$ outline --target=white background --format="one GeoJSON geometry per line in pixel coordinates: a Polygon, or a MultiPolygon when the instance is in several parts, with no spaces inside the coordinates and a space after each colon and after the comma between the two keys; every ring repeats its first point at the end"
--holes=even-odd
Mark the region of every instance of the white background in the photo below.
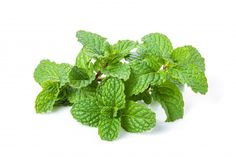
{"type": "Polygon", "coordinates": [[[219,156],[236,157],[236,137],[236,74],[236,54],[235,50],[236,40],[236,5],[234,1],[224,0],[185,0],[165,0],[161,1],[155,0],[78,0],[72,1],[68,0],[60,1],[41,0],[37,1],[31,0],[0,0],[0,7],[0,141],[0,157],[50,157],[54,156],[61,157],[70,157],[79,156],[83,157],[92,156],[100,157],[141,156],[180,157],[219,156]],[[206,60],[206,73],[209,84],[209,92],[204,96],[194,93],[188,88],[184,91],[185,107],[185,114],[184,118],[173,123],[164,123],[165,116],[161,108],[154,105],[153,109],[157,112],[157,127],[150,132],[139,134],[132,134],[122,131],[119,138],[112,142],[101,141],[97,133],[97,129],[81,125],[72,118],[69,108],[62,108],[52,113],[41,115],[37,115],[34,110],[34,101],[41,88],[33,79],[33,72],[39,61],[46,58],[58,62],[67,62],[73,64],[81,46],[76,40],[75,32],[81,29],[94,32],[107,37],[112,44],[119,39],[130,39],[135,40],[140,39],[143,35],[153,32],[160,32],[167,35],[172,41],[174,46],[192,45],[197,47],[206,60]]]}

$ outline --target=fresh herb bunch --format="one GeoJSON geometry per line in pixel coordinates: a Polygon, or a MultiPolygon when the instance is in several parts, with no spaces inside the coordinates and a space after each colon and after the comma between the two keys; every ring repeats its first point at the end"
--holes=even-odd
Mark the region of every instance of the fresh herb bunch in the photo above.
{"type": "Polygon", "coordinates": [[[171,42],[165,35],[158,33],[152,33],[147,35],[142,38],[141,43],[129,40],[120,40],[116,43],[112,45],[103,37],[99,35],[81,30],[77,32],[76,36],[78,40],[83,46],[76,59],[75,65],[66,64],[66,63],[59,64],[46,60],[42,60],[34,72],[35,81],[41,85],[42,90],[37,97],[35,103],[35,108],[37,113],[44,113],[53,110],[54,107],[59,105],[68,106],[72,106],[71,113],[74,118],[81,123],[93,127],[98,127],[98,133],[103,140],[115,140],[119,135],[121,127],[128,132],[138,133],[150,130],[156,125],[156,114],[147,106],[154,101],[160,103],[167,116],[166,122],[171,122],[183,117],[184,111],[184,103],[181,91],[186,83],[195,93],[205,94],[208,89],[207,79],[204,72],[205,68],[204,58],[200,54],[197,49],[191,46],[184,46],[173,49],[171,42]]]}

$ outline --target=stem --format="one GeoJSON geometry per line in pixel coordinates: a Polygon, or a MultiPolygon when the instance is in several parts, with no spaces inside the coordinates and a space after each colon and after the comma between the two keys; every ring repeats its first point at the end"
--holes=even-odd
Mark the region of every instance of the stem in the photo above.
{"type": "Polygon", "coordinates": [[[102,78],[98,78],[95,80],[99,81],[102,81],[102,78]]]}
{"type": "MultiPolygon", "coordinates": [[[[96,80],[99,81],[103,81],[101,80],[104,79],[99,77],[103,74],[102,73],[101,71],[98,71],[96,75],[96,80]]],[[[108,63],[107,63],[101,68],[106,68],[108,65],[108,63]]]]}
{"type": "Polygon", "coordinates": [[[168,69],[169,65],[169,63],[165,63],[167,64],[163,65],[163,69],[164,71],[168,69]]]}
{"type": "Polygon", "coordinates": [[[164,71],[167,70],[167,65],[164,65],[163,68],[164,71]]]}
{"type": "Polygon", "coordinates": [[[103,78],[99,77],[103,74],[102,73],[101,71],[98,71],[96,75],[96,80],[98,81],[102,81],[103,78]]]}
{"type": "Polygon", "coordinates": [[[100,78],[98,77],[102,75],[101,71],[98,71],[96,75],[96,79],[98,80],[100,78]]]}

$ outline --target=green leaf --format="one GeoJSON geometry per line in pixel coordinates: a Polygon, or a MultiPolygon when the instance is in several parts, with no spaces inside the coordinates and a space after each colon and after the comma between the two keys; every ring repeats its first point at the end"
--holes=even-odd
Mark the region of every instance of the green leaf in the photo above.
{"type": "Polygon", "coordinates": [[[116,54],[114,55],[115,57],[113,58],[117,61],[118,61],[122,59],[128,55],[130,54],[131,50],[132,50],[137,47],[138,43],[138,42],[133,41],[129,40],[119,40],[117,43],[112,46],[112,54],[116,54]]]}
{"type": "Polygon", "coordinates": [[[178,87],[181,92],[185,91],[184,90],[185,84],[180,82],[180,81],[171,77],[169,77],[169,81],[173,83],[178,87]]]}
{"type": "Polygon", "coordinates": [[[38,82],[42,87],[43,83],[50,81],[51,82],[60,82],[60,86],[62,86],[69,81],[68,77],[72,67],[71,65],[63,63],[61,64],[57,64],[48,60],[42,60],[35,70],[34,74],[34,78],[36,82],[38,82]]]}
{"type": "Polygon", "coordinates": [[[126,131],[135,133],[147,131],[156,126],[156,117],[155,113],[150,110],[150,109],[143,105],[130,101],[127,105],[123,112],[121,119],[121,122],[122,126],[126,131]]]}
{"type": "Polygon", "coordinates": [[[60,91],[58,95],[57,100],[63,99],[68,97],[68,94],[69,96],[72,90],[73,90],[71,86],[70,87],[68,83],[67,85],[66,85],[62,87],[60,87],[60,91]]]}
{"type": "Polygon", "coordinates": [[[76,63],[75,65],[79,68],[86,69],[86,71],[89,75],[93,74],[94,70],[94,66],[92,62],[92,58],[86,54],[86,50],[83,48],[78,55],[76,59],[76,63]]]}
{"type": "Polygon", "coordinates": [[[183,46],[185,47],[181,47],[174,49],[174,50],[171,56],[173,60],[179,64],[184,66],[188,66],[188,64],[192,64],[198,67],[203,71],[205,71],[205,64],[204,59],[198,51],[197,49],[191,46],[183,46]]]}
{"type": "Polygon", "coordinates": [[[135,75],[136,76],[149,73],[154,72],[155,72],[152,67],[149,66],[147,62],[145,62],[142,58],[138,58],[129,63],[131,70],[131,75],[135,75]]]}
{"type": "Polygon", "coordinates": [[[89,75],[87,73],[85,69],[77,67],[78,66],[74,66],[71,71],[69,77],[71,81],[78,80],[88,80],[89,79],[89,75]]]}
{"type": "Polygon", "coordinates": [[[86,98],[88,99],[83,99],[74,104],[71,110],[71,113],[74,118],[78,121],[85,125],[91,126],[93,127],[97,127],[100,119],[100,109],[97,103],[96,98],[86,98]]]}
{"type": "Polygon", "coordinates": [[[69,95],[68,93],[68,98],[69,102],[73,104],[76,103],[80,102],[83,99],[88,98],[92,98],[96,97],[96,88],[94,87],[88,86],[86,87],[80,88],[76,88],[71,91],[69,95]]]}
{"type": "Polygon", "coordinates": [[[127,80],[129,78],[130,72],[130,68],[128,64],[124,64],[120,62],[117,63],[108,65],[106,68],[102,69],[102,73],[109,77],[109,76],[116,77],[120,79],[127,80]]]}
{"type": "Polygon", "coordinates": [[[79,42],[82,43],[82,44],[86,50],[87,54],[93,57],[97,57],[98,58],[102,57],[108,53],[109,53],[110,49],[110,45],[109,44],[106,40],[107,39],[103,37],[94,33],[88,32],[81,30],[76,33],[76,37],[77,37],[79,42]]]}
{"type": "Polygon", "coordinates": [[[132,95],[136,95],[143,92],[144,91],[151,85],[158,85],[162,83],[166,80],[166,75],[167,75],[165,71],[159,70],[160,68],[158,64],[157,69],[155,69],[155,65],[154,63],[155,61],[151,58],[146,59],[148,60],[141,60],[141,58],[138,58],[130,63],[131,71],[130,77],[125,84],[126,84],[126,94],[130,96],[132,95]],[[148,63],[149,59],[153,61],[153,63],[148,63]]]}
{"type": "Polygon", "coordinates": [[[80,68],[91,70],[92,70],[93,66],[93,64],[91,62],[92,58],[86,54],[86,50],[84,47],[80,52],[76,58],[76,63],[75,65],[80,68]]]}
{"type": "Polygon", "coordinates": [[[124,89],[124,85],[122,81],[116,78],[112,78],[112,77],[103,81],[98,87],[97,91],[99,99],[100,102],[105,106],[111,106],[115,107],[122,108],[125,106],[125,98],[124,89]]]}
{"type": "Polygon", "coordinates": [[[149,67],[154,71],[159,71],[161,67],[164,63],[164,60],[156,55],[145,54],[143,59],[143,63],[144,61],[148,67],[149,67]]]}
{"type": "Polygon", "coordinates": [[[92,82],[95,78],[95,75],[92,73],[88,74],[86,69],[80,68],[79,68],[76,66],[74,66],[71,71],[69,75],[70,84],[74,87],[77,88],[85,87],[92,83],[92,82]]]}
{"type": "Polygon", "coordinates": [[[166,122],[171,122],[181,118],[183,118],[184,110],[184,104],[182,94],[177,86],[173,83],[169,82],[165,82],[165,83],[159,86],[153,87],[152,94],[153,98],[160,103],[163,109],[164,109],[167,116],[166,122]]]}
{"type": "Polygon", "coordinates": [[[117,118],[118,116],[118,112],[119,108],[110,106],[103,106],[101,110],[101,117],[100,115],[101,119],[104,118],[109,118],[107,119],[112,118],[117,118]]]}
{"type": "Polygon", "coordinates": [[[105,119],[101,119],[99,123],[98,129],[98,133],[101,139],[104,140],[111,141],[116,139],[119,135],[120,130],[121,126],[120,120],[116,118],[109,119],[103,118],[105,119]]]}
{"type": "Polygon", "coordinates": [[[42,113],[50,111],[54,110],[53,109],[53,107],[57,99],[57,97],[59,93],[59,84],[57,83],[51,82],[47,82],[43,84],[43,89],[38,95],[35,102],[35,109],[37,113],[42,113]]]}
{"type": "Polygon", "coordinates": [[[59,93],[57,97],[57,100],[54,106],[70,106],[72,105],[68,99],[71,94],[73,90],[74,89],[70,86],[68,85],[70,84],[67,84],[62,87],[60,87],[59,93]]]}
{"type": "Polygon", "coordinates": [[[124,57],[128,54],[129,54],[129,52],[135,48],[137,48],[135,47],[139,44],[137,42],[129,40],[119,40],[117,43],[112,46],[113,53],[116,53],[123,54],[123,58],[124,57]]]}
{"type": "Polygon", "coordinates": [[[140,47],[138,51],[140,52],[138,53],[149,53],[166,58],[167,56],[167,59],[170,55],[173,49],[171,42],[165,35],[158,33],[152,33],[147,35],[142,38],[143,43],[140,47]]]}
{"type": "Polygon", "coordinates": [[[60,99],[55,102],[54,106],[72,106],[72,104],[67,100],[69,99],[63,98],[65,99],[60,99]]]}
{"type": "Polygon", "coordinates": [[[129,99],[134,101],[143,100],[146,104],[150,104],[152,102],[152,98],[150,92],[149,94],[149,90],[145,90],[144,92],[137,94],[139,95],[134,95],[129,98],[129,99]]]}
{"type": "Polygon", "coordinates": [[[178,80],[182,83],[186,83],[189,87],[190,86],[193,91],[197,93],[198,92],[205,95],[208,90],[208,86],[207,79],[203,71],[198,67],[192,64],[187,64],[189,65],[181,66],[177,66],[169,70],[171,77],[178,80]]]}
{"type": "Polygon", "coordinates": [[[146,90],[149,86],[154,85],[159,85],[166,81],[166,73],[163,71],[159,71],[161,72],[153,72],[137,76],[134,76],[130,78],[126,84],[127,91],[126,92],[129,96],[134,95],[136,95],[146,90]]]}

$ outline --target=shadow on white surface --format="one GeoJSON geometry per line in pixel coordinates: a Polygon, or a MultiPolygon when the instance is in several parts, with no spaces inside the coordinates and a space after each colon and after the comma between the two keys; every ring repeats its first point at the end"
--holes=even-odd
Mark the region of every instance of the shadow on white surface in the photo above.
{"type": "Polygon", "coordinates": [[[61,106],[56,106],[54,107],[52,112],[49,113],[55,113],[64,111],[62,112],[67,112],[62,110],[68,110],[69,109],[70,111],[71,106],[67,106],[59,105],[61,106]]]}
{"type": "Polygon", "coordinates": [[[150,131],[149,134],[158,134],[165,133],[171,130],[172,128],[172,127],[171,123],[163,122],[158,121],[155,128],[152,128],[154,129],[150,131]]]}
{"type": "Polygon", "coordinates": [[[129,133],[122,128],[121,127],[120,133],[118,139],[118,140],[120,139],[124,139],[129,135],[127,134],[131,134],[129,133]]]}

